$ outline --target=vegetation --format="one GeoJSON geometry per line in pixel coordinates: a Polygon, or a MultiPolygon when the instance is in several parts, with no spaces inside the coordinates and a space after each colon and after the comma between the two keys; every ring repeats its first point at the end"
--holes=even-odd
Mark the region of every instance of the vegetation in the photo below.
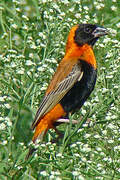
{"type": "Polygon", "coordinates": [[[120,99],[120,34],[120,4],[119,0],[113,0],[109,1],[105,0],[86,0],[82,1],[74,0],[55,1],[49,0],[34,0],[30,1],[16,0],[2,0],[0,3],[0,179],[16,179],[32,180],[39,179],[55,179],[60,180],[77,179],[81,180],[108,179],[120,179],[120,99]],[[100,39],[96,44],[94,49],[98,65],[98,77],[96,86],[94,91],[83,107],[76,113],[70,116],[70,119],[76,119],[81,122],[77,125],[62,125],[58,128],[64,133],[64,138],[57,143],[50,143],[56,136],[55,132],[51,130],[46,136],[42,144],[39,145],[37,150],[29,160],[25,161],[25,157],[31,144],[32,132],[30,128],[36,111],[43,96],[50,79],[55,71],[58,64],[64,55],[65,44],[69,30],[73,25],[82,23],[91,23],[101,25],[109,29],[109,35],[100,39]],[[89,124],[83,122],[88,118],[91,120],[89,124]],[[83,121],[80,120],[83,116],[83,121]]]}

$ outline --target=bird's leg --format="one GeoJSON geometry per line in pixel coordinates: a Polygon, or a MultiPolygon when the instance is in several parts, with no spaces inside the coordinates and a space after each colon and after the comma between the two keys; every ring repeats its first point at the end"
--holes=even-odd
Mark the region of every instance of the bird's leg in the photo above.
{"type": "Polygon", "coordinates": [[[54,128],[53,128],[58,136],[58,137],[52,140],[51,142],[53,143],[57,143],[60,138],[61,140],[64,136],[63,132],[62,134],[54,125],[54,128]]]}
{"type": "MultiPolygon", "coordinates": [[[[66,119],[62,118],[60,119],[59,119],[55,122],[58,123],[57,125],[59,125],[60,122],[60,124],[65,123],[70,123],[71,122],[73,124],[77,124],[80,122],[76,120],[72,120],[72,121],[68,119],[64,118],[66,119]]],[[[58,136],[57,138],[52,140],[53,143],[58,142],[58,140],[64,137],[64,133],[63,135],[56,127],[55,125],[54,128],[53,128],[58,136]]],[[[86,124],[89,126],[91,120],[89,118],[86,120],[86,124]]],[[[79,119],[82,120],[82,117],[79,119]]]]}
{"type": "Polygon", "coordinates": [[[25,160],[28,160],[36,150],[36,148],[30,147],[28,152],[25,158],[25,160]]]}
{"type": "Polygon", "coordinates": [[[54,129],[59,138],[62,138],[64,136],[55,126],[54,129]]]}
{"type": "Polygon", "coordinates": [[[72,124],[78,124],[80,122],[76,120],[69,121],[71,120],[67,119],[59,119],[55,122],[62,123],[68,123],[72,122],[72,124]]]}
{"type": "MultiPolygon", "coordinates": [[[[72,120],[72,121],[68,119],[65,119],[61,118],[63,119],[59,119],[55,122],[60,123],[70,123],[71,122],[73,124],[78,124],[80,122],[77,120],[72,120]]],[[[87,119],[85,123],[89,126],[91,120],[88,118],[87,119]]],[[[82,117],[79,119],[82,120],[82,117]]]]}

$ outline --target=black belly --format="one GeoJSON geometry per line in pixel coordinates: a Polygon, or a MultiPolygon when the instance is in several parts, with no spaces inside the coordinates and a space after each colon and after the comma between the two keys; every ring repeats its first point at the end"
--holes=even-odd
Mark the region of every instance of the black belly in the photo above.
{"type": "Polygon", "coordinates": [[[68,113],[72,111],[73,113],[76,109],[80,109],[89,96],[93,90],[96,82],[97,74],[97,70],[89,64],[84,61],[80,60],[82,61],[80,61],[82,65],[83,75],[82,79],[74,84],[74,85],[69,91],[63,98],[60,102],[60,103],[67,114],[68,113]]]}

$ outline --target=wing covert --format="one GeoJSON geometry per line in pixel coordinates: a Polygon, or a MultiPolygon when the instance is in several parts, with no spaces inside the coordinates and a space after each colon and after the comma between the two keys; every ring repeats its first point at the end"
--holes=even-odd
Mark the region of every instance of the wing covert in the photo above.
{"type": "Polygon", "coordinates": [[[82,64],[78,63],[73,66],[72,70],[65,79],[58,83],[56,87],[48,94],[44,96],[44,97],[36,114],[35,119],[32,125],[32,128],[36,128],[35,127],[39,119],[51,110],[56,104],[60,102],[60,101],[65,95],[73,86],[77,81],[78,79],[80,80],[82,78],[83,74],[81,67],[81,65],[82,64]]]}

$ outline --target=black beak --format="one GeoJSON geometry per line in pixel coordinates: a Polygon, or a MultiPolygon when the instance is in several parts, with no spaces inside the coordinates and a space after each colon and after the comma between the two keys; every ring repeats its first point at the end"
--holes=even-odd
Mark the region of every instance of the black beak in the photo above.
{"type": "Polygon", "coordinates": [[[99,26],[97,27],[96,28],[92,33],[92,35],[96,38],[100,37],[101,36],[107,35],[108,34],[108,30],[106,28],[100,27],[99,26]]]}

